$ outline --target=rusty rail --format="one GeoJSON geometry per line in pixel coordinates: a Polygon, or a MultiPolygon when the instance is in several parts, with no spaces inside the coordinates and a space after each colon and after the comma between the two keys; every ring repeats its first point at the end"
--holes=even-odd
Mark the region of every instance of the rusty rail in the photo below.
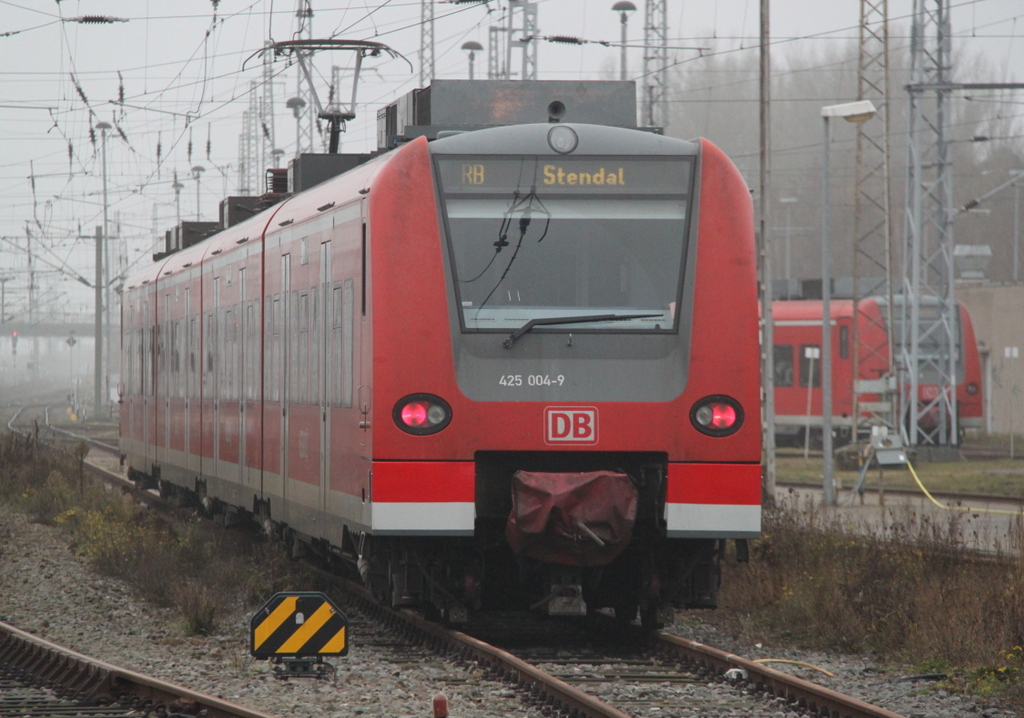
{"type": "Polygon", "coordinates": [[[183,715],[210,718],[275,718],[269,714],[260,712],[148,676],[124,669],[64,648],[4,623],[0,623],[0,673],[16,678],[30,684],[45,685],[61,697],[89,704],[123,705],[152,710],[159,715],[183,715]]]}
{"type": "Polygon", "coordinates": [[[725,679],[727,670],[739,669],[741,677],[734,680],[738,683],[745,683],[795,704],[814,715],[827,715],[839,718],[904,718],[899,714],[885,709],[744,658],[687,639],[662,632],[652,634],[651,639],[657,648],[679,654],[698,667],[725,679]]]}

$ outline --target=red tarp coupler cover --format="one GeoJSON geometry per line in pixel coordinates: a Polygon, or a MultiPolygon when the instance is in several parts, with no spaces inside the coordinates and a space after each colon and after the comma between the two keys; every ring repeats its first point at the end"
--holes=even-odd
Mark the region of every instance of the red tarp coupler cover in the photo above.
{"type": "Polygon", "coordinates": [[[604,471],[587,473],[550,473],[519,471],[514,474],[512,484],[512,508],[506,526],[506,537],[514,553],[545,562],[571,566],[598,566],[608,564],[624,550],[629,543],[635,522],[638,498],[636,489],[628,475],[604,471]]]}

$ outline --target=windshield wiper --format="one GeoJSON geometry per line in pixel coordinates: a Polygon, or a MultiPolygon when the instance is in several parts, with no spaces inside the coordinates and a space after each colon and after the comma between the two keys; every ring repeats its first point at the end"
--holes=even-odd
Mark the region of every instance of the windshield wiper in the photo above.
{"type": "Polygon", "coordinates": [[[636,319],[663,317],[664,313],[648,314],[624,315],[616,314],[590,315],[563,317],[537,318],[529,321],[503,341],[504,347],[508,349],[514,345],[515,341],[537,326],[600,322],[605,321],[618,321],[636,319]]]}

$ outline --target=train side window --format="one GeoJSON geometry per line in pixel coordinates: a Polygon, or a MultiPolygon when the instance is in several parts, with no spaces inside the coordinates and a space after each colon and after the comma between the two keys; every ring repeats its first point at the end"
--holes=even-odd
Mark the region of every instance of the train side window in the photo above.
{"type": "Polygon", "coordinates": [[[311,345],[310,356],[309,383],[310,387],[309,394],[310,404],[319,405],[322,400],[322,391],[320,381],[320,366],[322,359],[320,348],[321,344],[320,336],[322,332],[319,302],[320,290],[311,292],[311,324],[310,339],[311,345]]]}
{"type": "Polygon", "coordinates": [[[309,404],[309,380],[310,376],[309,353],[310,338],[309,334],[310,318],[310,307],[309,296],[308,292],[301,292],[299,303],[299,325],[296,379],[298,383],[298,399],[301,404],[309,404]]]}
{"type": "Polygon", "coordinates": [[[811,345],[801,345],[799,357],[799,379],[801,387],[807,387],[809,382],[812,387],[820,387],[821,380],[820,363],[820,346],[816,344],[811,345]],[[808,354],[817,354],[817,357],[813,358],[809,357],[808,354]],[[810,352],[807,350],[817,350],[810,352]]]}
{"type": "Polygon", "coordinates": [[[849,359],[849,326],[839,326],[839,357],[842,359],[849,359]]]}
{"type": "Polygon", "coordinates": [[[274,401],[280,401],[281,397],[282,375],[281,376],[282,348],[281,330],[282,316],[282,309],[280,295],[274,295],[272,309],[268,314],[268,320],[272,327],[271,349],[272,359],[272,369],[268,374],[268,382],[270,382],[270,393],[274,401]]]}
{"type": "Polygon", "coordinates": [[[792,387],[794,378],[793,353],[793,345],[778,345],[774,345],[773,362],[774,385],[777,387],[792,387]]]}
{"type": "Polygon", "coordinates": [[[255,302],[250,302],[246,304],[246,329],[245,333],[247,346],[245,347],[246,359],[246,375],[243,380],[245,385],[245,395],[248,400],[254,400],[256,397],[256,388],[254,380],[257,363],[257,355],[255,345],[255,302]]]}
{"type": "Polygon", "coordinates": [[[333,406],[338,407],[342,406],[342,373],[334,358],[342,356],[344,344],[342,338],[342,290],[340,286],[335,286],[332,290],[330,304],[330,341],[327,352],[328,357],[327,368],[329,379],[331,402],[333,406]]]}
{"type": "Polygon", "coordinates": [[[342,372],[343,406],[350,409],[353,405],[354,362],[353,325],[355,320],[354,311],[354,279],[346,279],[343,286],[342,313],[342,342],[341,346],[342,372]]]}

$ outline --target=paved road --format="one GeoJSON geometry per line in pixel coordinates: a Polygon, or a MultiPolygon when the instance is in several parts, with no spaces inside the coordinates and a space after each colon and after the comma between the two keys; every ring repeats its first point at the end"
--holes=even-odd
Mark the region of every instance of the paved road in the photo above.
{"type": "Polygon", "coordinates": [[[829,510],[822,505],[822,489],[779,486],[776,495],[778,500],[800,508],[803,515],[819,521],[839,520],[845,529],[879,535],[895,529],[931,539],[930,544],[939,539],[975,550],[1019,554],[1024,553],[1024,517],[1020,501],[974,499],[959,502],[944,496],[935,498],[941,508],[921,492],[911,494],[888,492],[881,496],[875,491],[866,491],[862,497],[852,492],[848,486],[837,491],[838,506],[829,510]]]}

